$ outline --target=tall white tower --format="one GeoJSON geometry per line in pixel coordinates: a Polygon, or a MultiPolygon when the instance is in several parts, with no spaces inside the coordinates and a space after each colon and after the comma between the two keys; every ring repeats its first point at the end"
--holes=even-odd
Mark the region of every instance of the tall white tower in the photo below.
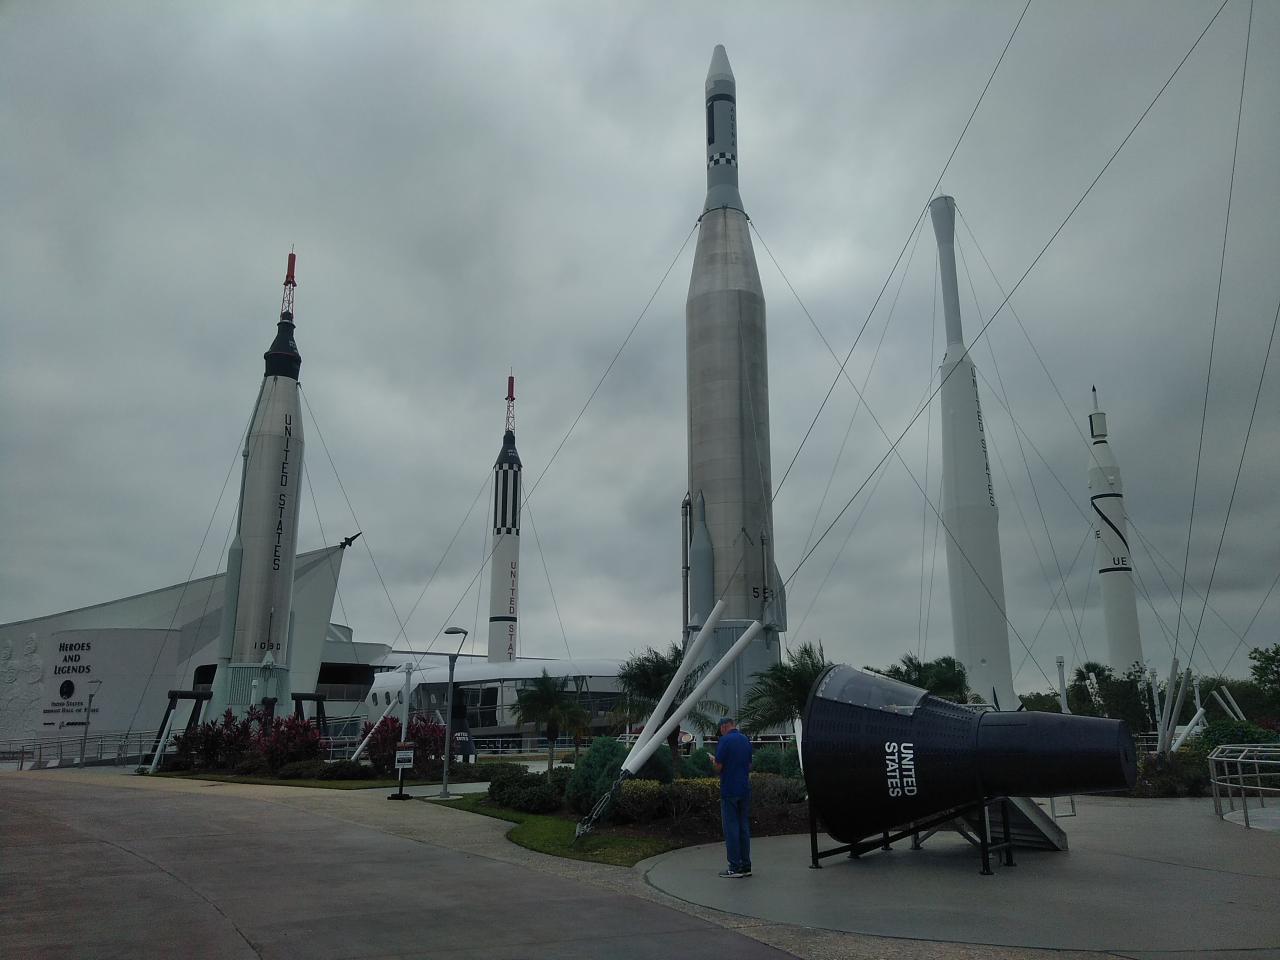
{"type": "Polygon", "coordinates": [[[1095,553],[1101,589],[1108,648],[1108,665],[1119,674],[1134,668],[1142,669],[1143,660],[1132,571],[1132,560],[1127,537],[1127,524],[1120,471],[1108,439],[1106,414],[1099,408],[1096,387],[1092,390],[1094,411],[1088,416],[1092,444],[1089,477],[1091,507],[1094,513],[1096,546],[1095,553]]]}
{"type": "Polygon", "coordinates": [[[209,717],[215,717],[228,707],[241,714],[250,706],[265,705],[286,711],[290,708],[289,649],[293,633],[292,597],[304,445],[298,382],[301,360],[294,338],[293,310],[296,256],[290,252],[276,337],[264,356],[265,371],[243,452],[242,479],[235,536],[228,553],[225,598],[209,717]]]}
{"type": "Polygon", "coordinates": [[[508,376],[506,423],[502,447],[494,467],[493,544],[491,554],[491,586],[488,653],[488,662],[515,661],[518,656],[518,598],[521,485],[522,465],[515,446],[514,376],[508,376]]]}
{"type": "Polygon", "coordinates": [[[942,365],[941,411],[943,460],[942,519],[948,534],[946,543],[955,654],[966,670],[969,688],[985,701],[1007,711],[1020,705],[1013,690],[996,500],[994,494],[974,365],[966,352],[960,315],[954,245],[954,198],[939,195],[929,204],[937,242],[948,347],[942,365]]]}

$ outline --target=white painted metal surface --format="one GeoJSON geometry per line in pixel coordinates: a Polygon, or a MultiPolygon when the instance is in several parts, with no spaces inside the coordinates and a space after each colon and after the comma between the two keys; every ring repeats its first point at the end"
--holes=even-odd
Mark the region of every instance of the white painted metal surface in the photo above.
{"type": "Polygon", "coordinates": [[[276,337],[265,356],[266,368],[243,451],[242,479],[234,540],[228,554],[228,602],[224,608],[217,669],[213,683],[212,716],[229,706],[238,713],[266,698],[274,698],[278,709],[290,711],[289,649],[294,627],[292,600],[298,517],[302,485],[304,444],[298,377],[301,361],[293,335],[293,257],[292,253],[276,337]]]}
{"type": "Polygon", "coordinates": [[[1096,389],[1093,394],[1095,411],[1090,414],[1091,454],[1089,470],[1089,487],[1096,539],[1095,556],[1101,591],[1108,648],[1108,664],[1119,674],[1134,668],[1142,669],[1143,660],[1132,567],[1132,557],[1127,538],[1127,523],[1120,470],[1109,441],[1106,414],[1099,408],[1096,389]]]}
{"type": "Polygon", "coordinates": [[[704,699],[722,674],[747,650],[749,646],[765,629],[759,621],[754,621],[720,660],[716,662],[690,694],[645,744],[631,754],[622,766],[623,771],[633,774],[639,771],[656,750],[682,721],[696,703],[704,699]]]}
{"type": "Polygon", "coordinates": [[[965,350],[959,305],[954,248],[954,199],[940,195],[930,205],[938,251],[948,347],[942,364],[941,412],[943,458],[942,519],[948,534],[946,545],[955,654],[966,669],[970,689],[987,702],[1004,709],[1016,709],[1018,703],[1013,688],[997,510],[974,366],[965,350]]]}
{"type": "Polygon", "coordinates": [[[488,658],[490,662],[509,662],[518,659],[518,609],[520,546],[520,521],[522,465],[515,447],[514,431],[504,433],[503,446],[494,468],[493,523],[490,581],[490,609],[488,643],[488,658]]]}

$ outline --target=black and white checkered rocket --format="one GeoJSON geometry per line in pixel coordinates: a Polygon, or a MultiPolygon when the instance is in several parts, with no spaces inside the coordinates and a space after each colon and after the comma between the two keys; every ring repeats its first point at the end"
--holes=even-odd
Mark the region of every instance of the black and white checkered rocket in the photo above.
{"type": "Polygon", "coordinates": [[[508,377],[507,420],[502,447],[494,467],[493,518],[488,655],[488,662],[516,661],[518,654],[518,593],[521,486],[522,465],[515,446],[514,425],[514,376],[508,377]]]}

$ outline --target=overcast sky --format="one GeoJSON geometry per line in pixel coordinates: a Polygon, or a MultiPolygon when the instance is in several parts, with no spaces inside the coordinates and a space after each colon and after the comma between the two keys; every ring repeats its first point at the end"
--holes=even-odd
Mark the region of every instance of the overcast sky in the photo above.
{"type": "MultiPolygon", "coordinates": [[[[402,619],[435,573],[397,646],[423,650],[446,624],[477,624],[476,581],[489,538],[486,496],[462,525],[500,447],[507,369],[517,374],[517,436],[528,488],[546,470],[524,516],[521,652],[615,657],[680,636],[679,509],[686,482],[684,314],[692,240],[558,457],[551,456],[695,223],[704,196],[703,83],[713,45],[724,42],[737,77],[741,188],[748,214],[815,321],[842,357],[867,315],[1023,6],[1012,3],[606,4],[3,3],[0,12],[0,622],[33,617],[185,581],[212,515],[196,575],[222,568],[237,484],[232,469],[274,331],[287,252],[298,248],[297,332],[307,415],[307,474],[316,495],[303,501],[299,550],[365,531],[345,560],[335,616],[368,641],[393,641],[399,628],[366,546],[402,619]]],[[[992,446],[1017,688],[1047,689],[1056,656],[1103,659],[1105,644],[1087,509],[1085,419],[1097,384],[1125,479],[1136,567],[1154,605],[1138,600],[1145,652],[1167,671],[1188,527],[1249,4],[1232,0],[1159,103],[1011,301],[1052,382],[1007,307],[973,349],[992,446]],[[1027,468],[1004,404],[1029,437],[1027,468]],[[1070,604],[1050,606],[1062,567],[1070,604]]],[[[962,311],[970,337],[1002,300],[982,252],[1006,289],[1018,279],[1212,16],[1218,2],[1034,3],[941,185],[960,207],[962,311]]],[[[1210,574],[1279,292],[1280,7],[1261,3],[1254,24],[1180,646],[1184,663],[1210,574]]],[[[912,480],[894,462],[850,535],[871,483],[792,580],[790,640],[822,640],[829,657],[862,665],[952,652],[944,549],[912,480]]],[[[888,448],[847,384],[837,389],[784,484],[779,484],[837,368],[764,248],[756,242],[768,313],[777,563],[786,578],[888,448]]],[[[1273,355],[1195,656],[1196,670],[1245,674],[1248,648],[1277,641],[1280,589],[1238,643],[1280,569],[1280,380],[1273,355]]],[[[936,247],[927,225],[855,350],[849,373],[861,384],[885,330],[866,395],[877,418],[896,437],[925,395],[943,348],[933,298],[936,247]]],[[[901,445],[910,469],[938,495],[937,401],[901,445]]]]}

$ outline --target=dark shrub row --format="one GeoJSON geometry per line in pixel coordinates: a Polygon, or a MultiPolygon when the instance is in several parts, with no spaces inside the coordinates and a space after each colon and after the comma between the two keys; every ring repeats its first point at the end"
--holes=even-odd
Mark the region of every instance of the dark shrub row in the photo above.
{"type": "Polygon", "coordinates": [[[313,722],[293,717],[268,717],[259,709],[251,708],[245,717],[237,719],[230,709],[219,720],[206,722],[175,738],[176,755],[167,765],[167,769],[221,771],[238,770],[243,767],[274,772],[286,765],[300,761],[318,760],[321,752],[321,737],[319,729],[313,722]]]}

